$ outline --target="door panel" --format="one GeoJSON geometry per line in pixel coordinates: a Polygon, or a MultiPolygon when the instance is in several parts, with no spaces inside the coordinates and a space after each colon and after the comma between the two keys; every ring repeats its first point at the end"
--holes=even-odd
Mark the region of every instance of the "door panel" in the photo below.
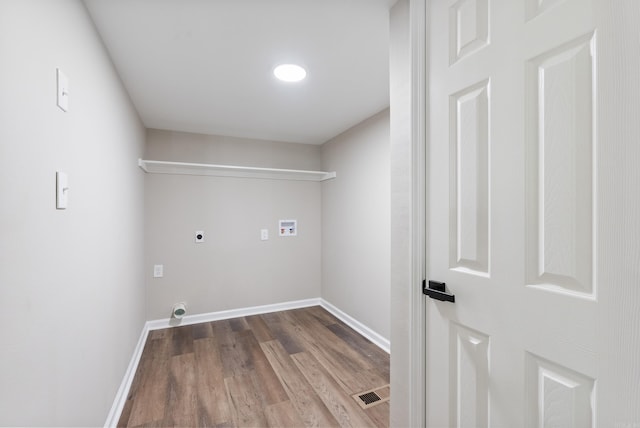
{"type": "Polygon", "coordinates": [[[485,80],[450,96],[450,116],[451,120],[450,139],[450,212],[454,220],[450,224],[450,268],[484,276],[489,275],[489,175],[489,81],[485,80]]]}
{"type": "Polygon", "coordinates": [[[450,401],[454,404],[450,407],[452,412],[450,416],[455,426],[466,427],[488,427],[489,419],[489,365],[490,345],[488,336],[455,323],[451,323],[450,353],[455,359],[455,363],[452,368],[450,383],[452,387],[450,401]]]}
{"type": "Polygon", "coordinates": [[[449,14],[449,23],[450,33],[449,37],[450,53],[450,63],[452,64],[462,58],[471,54],[489,43],[489,15],[488,0],[477,0],[473,1],[465,0],[460,0],[451,6],[449,14]]]}
{"type": "Polygon", "coordinates": [[[535,428],[542,427],[586,427],[593,426],[595,410],[594,406],[595,388],[595,380],[561,366],[557,365],[535,355],[526,353],[527,374],[527,413],[526,417],[527,427],[535,428]]]}
{"type": "Polygon", "coordinates": [[[597,289],[595,268],[598,254],[597,227],[597,107],[596,74],[597,34],[591,0],[435,0],[430,3],[429,48],[429,186],[428,265],[429,279],[446,282],[448,291],[456,295],[456,304],[431,300],[427,303],[427,423],[435,427],[491,426],[594,427],[598,397],[596,393],[598,359],[596,349],[597,289]]]}
{"type": "Polygon", "coordinates": [[[596,292],[593,271],[595,265],[594,226],[595,196],[594,192],[595,164],[593,157],[596,148],[593,117],[595,112],[595,36],[592,32],[527,61],[527,85],[530,93],[527,99],[528,116],[526,135],[529,136],[527,165],[528,169],[527,232],[527,284],[551,291],[557,291],[593,299],[596,292]]]}

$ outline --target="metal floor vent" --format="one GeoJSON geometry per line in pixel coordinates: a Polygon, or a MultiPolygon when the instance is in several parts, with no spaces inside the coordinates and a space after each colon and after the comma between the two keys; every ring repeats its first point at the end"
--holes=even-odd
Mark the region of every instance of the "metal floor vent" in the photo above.
{"type": "Polygon", "coordinates": [[[390,397],[390,385],[386,385],[372,390],[362,392],[352,395],[352,396],[361,407],[361,408],[366,409],[379,404],[389,401],[390,397]]]}
{"type": "Polygon", "coordinates": [[[363,401],[365,405],[368,405],[381,400],[381,398],[374,392],[370,392],[358,396],[363,401]]]}

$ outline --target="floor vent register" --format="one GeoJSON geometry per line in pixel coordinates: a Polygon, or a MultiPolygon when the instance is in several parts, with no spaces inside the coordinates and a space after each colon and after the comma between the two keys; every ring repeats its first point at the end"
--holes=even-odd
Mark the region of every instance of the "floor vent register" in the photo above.
{"type": "Polygon", "coordinates": [[[361,408],[366,409],[385,402],[389,401],[390,397],[390,385],[385,385],[385,386],[362,392],[352,395],[352,396],[360,406],[361,408]]]}

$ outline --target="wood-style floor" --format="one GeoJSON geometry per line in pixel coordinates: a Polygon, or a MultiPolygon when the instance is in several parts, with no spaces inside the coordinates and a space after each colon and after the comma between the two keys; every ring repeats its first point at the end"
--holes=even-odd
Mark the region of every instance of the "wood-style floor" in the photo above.
{"type": "Polygon", "coordinates": [[[307,308],[178,327],[150,332],[125,406],[119,421],[119,426],[250,427],[389,427],[389,402],[384,402],[364,409],[352,398],[353,394],[369,391],[389,384],[389,355],[351,329],[320,307],[307,308]]]}

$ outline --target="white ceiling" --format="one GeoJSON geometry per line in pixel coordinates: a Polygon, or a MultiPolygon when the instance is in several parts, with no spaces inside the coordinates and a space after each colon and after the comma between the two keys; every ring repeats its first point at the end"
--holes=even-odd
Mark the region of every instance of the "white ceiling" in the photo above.
{"type": "Polygon", "coordinates": [[[389,105],[389,61],[388,10],[395,0],[85,0],[86,6],[145,125],[149,128],[313,144],[321,144],[389,105]],[[279,82],[272,75],[273,66],[291,61],[304,66],[309,74],[306,80],[297,84],[279,82]]]}

